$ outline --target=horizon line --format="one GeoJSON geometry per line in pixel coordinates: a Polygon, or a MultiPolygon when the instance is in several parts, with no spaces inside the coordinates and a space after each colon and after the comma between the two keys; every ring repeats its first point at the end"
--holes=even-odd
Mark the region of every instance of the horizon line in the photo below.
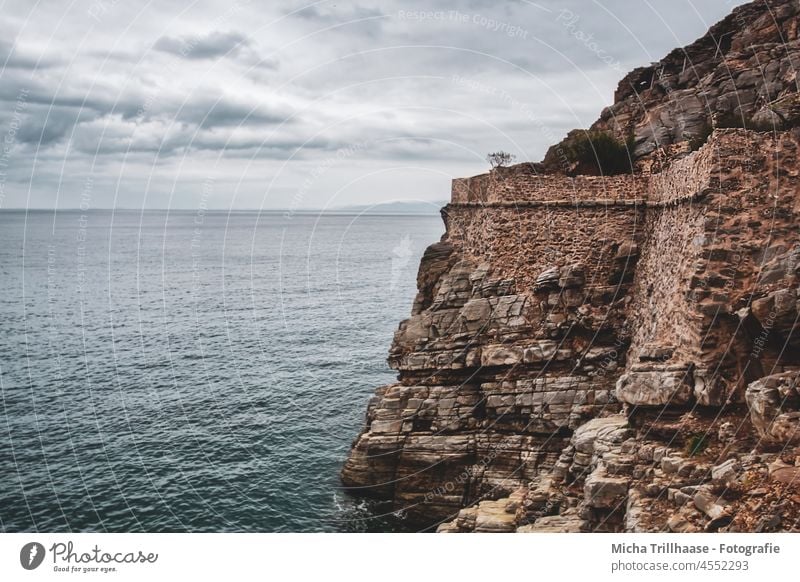
{"type": "MultiPolygon", "coordinates": [[[[31,208],[21,207],[12,207],[0,208],[0,212],[7,211],[21,212],[25,211],[42,212],[82,212],[105,211],[146,211],[167,212],[171,211],[192,212],[262,212],[295,214],[302,213],[322,213],[331,212],[352,214],[369,213],[369,209],[363,210],[358,210],[358,206],[353,207],[315,208],[292,209],[288,208],[269,208],[265,209],[253,208],[237,208],[233,209],[215,208],[198,209],[194,208],[146,208],[124,207],[95,207],[88,209],[82,209],[78,207],[59,208],[53,207],[35,207],[31,208]]],[[[398,212],[384,211],[385,214],[426,214],[421,212],[398,212]]]]}

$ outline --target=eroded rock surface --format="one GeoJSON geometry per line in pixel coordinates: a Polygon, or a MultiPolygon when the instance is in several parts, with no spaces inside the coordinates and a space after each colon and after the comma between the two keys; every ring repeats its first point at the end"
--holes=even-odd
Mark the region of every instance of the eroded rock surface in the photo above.
{"type": "Polygon", "coordinates": [[[795,445],[800,444],[800,372],[794,371],[768,376],[750,384],[747,389],[746,396],[752,423],[760,436],[768,442],[789,445],[795,445]]]}
{"type": "MultiPolygon", "coordinates": [[[[800,125],[800,96],[797,77],[797,58],[800,47],[798,35],[798,4],[787,0],[760,0],[735,8],[729,16],[710,28],[705,35],[687,47],[676,49],[655,64],[635,69],[621,80],[615,94],[614,104],[603,111],[591,131],[611,131],[621,142],[633,138],[635,156],[640,157],[671,145],[693,140],[704,140],[713,127],[744,127],[761,130],[781,130],[800,125]]],[[[573,136],[551,148],[544,162],[547,168],[556,171],[564,170],[563,150],[573,136]]]]}

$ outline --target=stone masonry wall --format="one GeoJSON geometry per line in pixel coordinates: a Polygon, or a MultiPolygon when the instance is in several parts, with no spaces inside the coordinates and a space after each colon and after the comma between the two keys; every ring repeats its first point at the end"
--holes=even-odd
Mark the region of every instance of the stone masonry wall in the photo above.
{"type": "Polygon", "coordinates": [[[569,176],[536,174],[529,166],[523,164],[509,168],[498,168],[489,174],[453,180],[451,204],[465,204],[512,205],[534,203],[562,204],[567,205],[579,202],[588,202],[610,204],[640,201],[647,196],[647,178],[643,176],[620,175],[616,176],[569,176]]]}
{"type": "Polygon", "coordinates": [[[574,264],[584,265],[586,282],[582,288],[589,294],[600,294],[604,298],[612,296],[616,286],[626,275],[633,276],[633,265],[621,264],[619,254],[639,243],[642,239],[645,214],[644,203],[633,206],[549,206],[527,207],[467,206],[452,204],[445,208],[444,213],[448,241],[457,246],[465,259],[478,263],[485,262],[490,263],[496,276],[514,279],[519,289],[533,290],[538,277],[547,269],[574,264]]]}
{"type": "Polygon", "coordinates": [[[727,400],[742,401],[745,385],[760,376],[771,350],[752,354],[752,338],[764,328],[749,316],[749,305],[760,294],[759,273],[769,260],[784,259],[795,250],[799,241],[795,196],[798,191],[797,139],[787,132],[774,135],[735,130],[718,131],[714,140],[692,156],[679,161],[661,175],[653,177],[643,253],[639,264],[629,319],[637,322],[630,354],[630,369],[621,382],[619,397],[634,404],[653,405],[699,403],[705,405],[723,405],[727,400]]]}
{"type": "Polygon", "coordinates": [[[727,141],[721,131],[716,139],[709,145],[703,147],[696,153],[668,163],[666,169],[648,176],[647,203],[650,207],[688,202],[708,193],[712,185],[712,180],[715,168],[720,160],[721,151],[720,146],[723,141],[727,141]]]}

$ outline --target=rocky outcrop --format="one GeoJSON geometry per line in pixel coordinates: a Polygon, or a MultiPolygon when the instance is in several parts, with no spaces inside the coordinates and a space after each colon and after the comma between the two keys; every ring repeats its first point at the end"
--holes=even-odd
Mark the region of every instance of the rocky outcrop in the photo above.
{"type": "MultiPolygon", "coordinates": [[[[660,61],[634,70],[621,80],[615,94],[614,104],[604,110],[589,131],[609,132],[622,142],[632,138],[635,157],[645,156],[665,147],[683,142],[702,143],[713,128],[742,127],[759,130],[779,130],[795,127],[800,123],[800,96],[797,74],[800,40],[798,36],[799,8],[796,3],[785,0],[761,0],[735,8],[730,15],[709,29],[705,35],[687,47],[676,49],[660,61]]],[[[553,146],[543,162],[549,171],[570,171],[570,164],[564,161],[564,152],[580,133],[580,129],[561,143],[553,146]]]]}
{"type": "MultiPolygon", "coordinates": [[[[451,203],[442,210],[447,234],[427,250],[421,262],[411,317],[400,324],[389,353],[389,364],[398,371],[398,382],[379,388],[368,406],[365,429],[356,440],[342,471],[342,483],[351,491],[388,500],[413,523],[447,532],[574,531],[769,531],[797,529],[800,497],[790,493],[799,464],[793,451],[800,414],[800,351],[797,342],[800,241],[800,135],[792,131],[760,132],[744,129],[717,129],[699,150],[661,148],[641,160],[638,173],[610,177],[536,173],[537,166],[504,167],[474,178],[454,180],[451,203]]],[[[724,56],[744,49],[739,34],[767,41],[758,6],[769,5],[777,15],[794,14],[788,2],[760,2],[734,12],[754,21],[724,42],[724,56]]],[[[792,25],[780,16],[771,31],[786,31],[788,47],[796,36],[792,25]]],[[[707,41],[701,39],[686,52],[707,57],[707,41]]],[[[716,61],[695,65],[711,76],[719,65],[716,61]]],[[[731,24],[726,21],[711,30],[714,36],[731,24]]]]}
{"type": "Polygon", "coordinates": [[[505,498],[480,502],[461,510],[453,520],[438,525],[439,532],[515,532],[519,533],[592,532],[675,532],[686,533],[706,531],[798,531],[800,527],[800,498],[797,487],[800,476],[800,460],[785,461],[786,454],[749,452],[760,441],[749,427],[741,427],[733,437],[726,428],[734,421],[741,424],[741,418],[732,410],[715,419],[688,412],[675,422],[650,425],[650,434],[634,429],[623,414],[593,420],[577,431],[559,462],[567,469],[538,477],[505,498]],[[654,435],[665,430],[672,436],[665,440],[654,435]]]}
{"type": "Polygon", "coordinates": [[[768,442],[784,445],[800,445],[800,370],[768,376],[750,384],[747,388],[746,397],[752,423],[761,438],[768,442]]]}

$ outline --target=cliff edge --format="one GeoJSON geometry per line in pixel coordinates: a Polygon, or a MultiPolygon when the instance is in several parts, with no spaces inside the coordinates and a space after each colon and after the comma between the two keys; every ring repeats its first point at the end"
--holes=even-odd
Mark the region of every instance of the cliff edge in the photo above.
{"type": "Polygon", "coordinates": [[[397,330],[388,359],[399,381],[378,389],[369,404],[365,426],[342,470],[342,483],[354,492],[389,500],[415,523],[445,531],[796,531],[800,526],[800,448],[800,341],[797,336],[800,274],[800,135],[790,114],[799,93],[793,63],[798,63],[797,6],[789,1],[766,0],[740,7],[700,40],[651,67],[634,71],[621,82],[614,104],[590,130],[628,138],[633,172],[615,175],[574,175],[574,171],[547,171],[548,163],[501,168],[472,178],[454,180],[451,201],[442,211],[447,233],[427,250],[420,265],[412,314],[397,330]],[[738,94],[743,127],[728,127],[720,113],[729,93],[738,94]],[[700,95],[705,99],[697,108],[685,106],[700,95]],[[692,77],[678,61],[691,61],[692,77]],[[660,95],[667,78],[673,90],[660,95]]]}

